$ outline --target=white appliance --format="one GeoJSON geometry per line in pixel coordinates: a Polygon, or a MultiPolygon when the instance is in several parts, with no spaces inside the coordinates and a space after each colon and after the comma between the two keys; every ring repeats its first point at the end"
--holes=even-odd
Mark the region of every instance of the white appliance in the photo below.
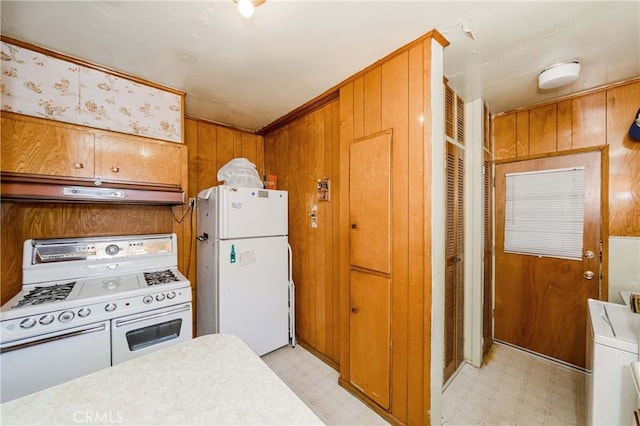
{"type": "Polygon", "coordinates": [[[638,340],[640,333],[640,314],[634,314],[628,306],[589,299],[588,304],[590,320],[588,321],[586,357],[587,365],[586,392],[586,425],[635,425],[633,413],[637,406],[637,395],[632,378],[631,363],[638,360],[638,340]]]}
{"type": "Polygon", "coordinates": [[[23,285],[21,291],[0,308],[0,334],[1,402],[7,401],[192,338],[192,300],[190,283],[177,269],[177,239],[175,234],[37,240],[26,240],[23,249],[23,285]]]}
{"type": "Polygon", "coordinates": [[[197,335],[224,333],[239,336],[260,356],[295,341],[293,318],[293,282],[289,279],[288,230],[288,193],[284,191],[227,186],[223,185],[202,190],[198,196],[198,266],[197,335]]]}

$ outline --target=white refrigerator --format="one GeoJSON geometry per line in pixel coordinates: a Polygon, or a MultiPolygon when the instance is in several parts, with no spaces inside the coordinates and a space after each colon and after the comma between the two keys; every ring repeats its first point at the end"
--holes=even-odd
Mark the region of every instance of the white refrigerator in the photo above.
{"type": "Polygon", "coordinates": [[[240,337],[260,356],[291,343],[295,344],[293,283],[290,277],[290,251],[288,243],[288,193],[283,191],[236,187],[222,185],[203,190],[198,194],[197,209],[198,242],[197,259],[197,310],[196,315],[197,335],[220,333],[232,334],[240,337]]]}

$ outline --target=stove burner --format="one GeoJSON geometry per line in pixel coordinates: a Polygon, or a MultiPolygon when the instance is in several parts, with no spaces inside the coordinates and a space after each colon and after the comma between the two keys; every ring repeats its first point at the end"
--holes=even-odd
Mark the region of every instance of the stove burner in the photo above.
{"type": "Polygon", "coordinates": [[[61,301],[66,299],[73,288],[76,282],[69,282],[71,283],[40,287],[36,287],[29,291],[12,309],[27,306],[36,305],[58,301],[61,301]]]}
{"type": "Polygon", "coordinates": [[[174,282],[180,281],[171,270],[164,270],[166,271],[148,272],[144,272],[144,276],[146,281],[149,286],[174,282]]]}

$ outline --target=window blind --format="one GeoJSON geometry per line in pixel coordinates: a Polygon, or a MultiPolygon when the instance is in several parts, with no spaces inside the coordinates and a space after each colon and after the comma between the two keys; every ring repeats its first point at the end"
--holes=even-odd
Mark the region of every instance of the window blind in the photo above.
{"type": "Polygon", "coordinates": [[[579,260],[582,258],[583,244],[585,185],[585,174],[584,167],[567,169],[559,169],[531,172],[506,174],[505,233],[505,252],[579,260]]]}

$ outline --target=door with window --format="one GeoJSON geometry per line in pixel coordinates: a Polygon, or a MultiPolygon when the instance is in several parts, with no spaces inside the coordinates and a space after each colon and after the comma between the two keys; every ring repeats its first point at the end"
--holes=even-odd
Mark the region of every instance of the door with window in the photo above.
{"type": "Polygon", "coordinates": [[[495,296],[495,339],[506,342],[579,367],[585,367],[585,336],[588,298],[598,299],[600,295],[601,235],[602,212],[601,203],[601,151],[593,151],[568,155],[501,164],[496,165],[495,174],[496,201],[495,296]]]}

